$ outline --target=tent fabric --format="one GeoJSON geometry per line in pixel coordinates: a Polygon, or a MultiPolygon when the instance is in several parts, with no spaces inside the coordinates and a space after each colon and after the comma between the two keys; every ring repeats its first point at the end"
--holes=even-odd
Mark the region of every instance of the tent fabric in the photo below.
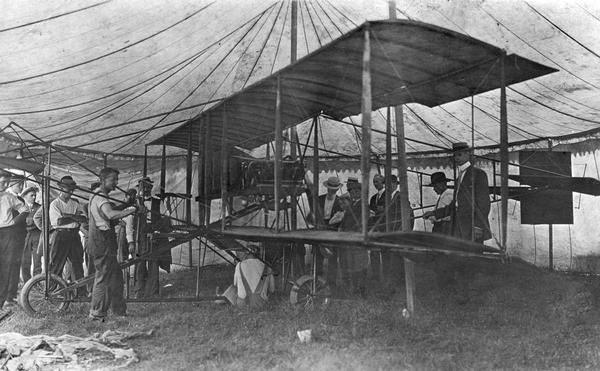
{"type": "MultiPolygon", "coordinates": [[[[41,2],[26,0],[17,2],[4,1],[0,28],[0,54],[3,62],[0,74],[0,128],[13,121],[43,138],[58,144],[110,153],[142,154],[145,145],[195,117],[218,101],[287,66],[290,61],[290,1],[206,1],[184,0],[176,2],[128,0],[123,2],[87,0],[41,2]]],[[[540,63],[557,68],[560,72],[518,84],[508,90],[509,141],[538,140],[541,146],[545,136],[573,135],[600,127],[600,110],[596,99],[600,85],[598,56],[600,25],[600,4],[592,0],[573,2],[505,2],[428,0],[422,1],[396,0],[398,18],[424,22],[453,30],[540,63]]],[[[388,18],[388,3],[384,1],[319,0],[298,2],[298,58],[302,57],[355,28],[363,22],[388,18]]],[[[452,140],[470,140],[471,111],[470,100],[460,100],[431,109],[417,104],[407,104],[405,111],[406,136],[447,147],[452,140]]],[[[493,91],[475,97],[475,145],[493,145],[498,143],[498,120],[499,92],[493,91]]],[[[353,129],[335,124],[330,131],[343,134],[343,143],[336,147],[353,154],[361,150],[346,142],[353,141],[353,129]]],[[[409,141],[406,150],[416,152],[432,150],[427,146],[409,141]]],[[[384,111],[373,115],[374,127],[384,126],[384,111]]],[[[152,145],[150,152],[157,155],[161,148],[152,145]]],[[[374,146],[381,148],[380,139],[374,137],[374,146]]],[[[33,139],[22,132],[25,139],[33,139]]]]}
{"type": "MultiPolygon", "coordinates": [[[[275,125],[275,104],[278,86],[281,92],[281,117],[284,129],[307,120],[321,113],[340,119],[361,113],[363,55],[365,34],[368,30],[369,40],[372,105],[373,109],[410,103],[418,103],[432,107],[495,89],[500,87],[500,61],[501,49],[452,31],[420,22],[399,20],[370,22],[362,25],[293,64],[224,100],[195,119],[154,142],[186,148],[194,126],[210,125],[216,137],[220,137],[226,117],[228,121],[225,136],[229,144],[251,149],[272,139],[271,134],[275,125]]],[[[513,54],[506,57],[504,71],[507,86],[557,71],[513,54]]],[[[191,148],[198,152],[202,146],[198,135],[191,135],[195,140],[191,148]]],[[[211,140],[211,150],[217,151],[221,144],[219,140],[211,140]]]]}

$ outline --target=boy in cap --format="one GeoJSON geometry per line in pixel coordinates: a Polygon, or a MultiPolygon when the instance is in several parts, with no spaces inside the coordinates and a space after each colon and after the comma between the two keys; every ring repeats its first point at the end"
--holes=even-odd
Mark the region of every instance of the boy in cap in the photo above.
{"type": "Polygon", "coordinates": [[[8,307],[2,309],[8,299],[14,299],[8,297],[11,280],[11,275],[12,271],[11,266],[14,262],[16,253],[21,252],[22,246],[18,245],[24,241],[19,241],[17,226],[18,222],[16,215],[25,211],[23,202],[18,199],[14,194],[7,192],[10,182],[11,174],[3,170],[0,170],[0,317],[9,312],[8,307]]]}

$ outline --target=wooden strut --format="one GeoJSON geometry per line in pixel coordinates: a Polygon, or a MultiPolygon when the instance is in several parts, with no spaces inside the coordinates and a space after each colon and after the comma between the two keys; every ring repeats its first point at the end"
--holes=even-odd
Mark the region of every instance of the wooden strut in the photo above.
{"type": "MultiPolygon", "coordinates": [[[[312,209],[313,211],[315,228],[318,229],[322,224],[322,216],[319,207],[319,155],[319,145],[318,140],[319,128],[319,120],[317,115],[313,120],[313,156],[312,160],[313,176],[312,205],[312,209]]],[[[311,289],[314,294],[316,291],[316,251],[319,245],[313,244],[312,247],[312,256],[313,280],[311,289]]]]}
{"type": "Polygon", "coordinates": [[[280,231],[280,215],[281,195],[282,173],[282,150],[283,142],[281,114],[281,78],[278,74],[277,80],[275,110],[275,150],[273,162],[274,166],[274,209],[275,215],[276,231],[280,231]]]}
{"type": "Polygon", "coordinates": [[[370,26],[367,22],[364,29],[363,57],[362,62],[362,100],[361,104],[362,108],[362,141],[361,146],[362,150],[361,157],[362,188],[361,193],[361,229],[363,237],[365,244],[368,240],[368,229],[369,207],[368,197],[369,195],[370,161],[371,133],[371,121],[372,101],[370,61],[371,57],[370,48],[370,26]]]}
{"type": "Polygon", "coordinates": [[[501,87],[500,112],[500,152],[501,194],[501,250],[506,254],[507,246],[507,234],[508,212],[508,199],[509,195],[508,188],[508,164],[509,160],[508,147],[508,129],[507,114],[506,91],[505,68],[506,51],[504,49],[499,57],[500,67],[500,83],[501,87]]]}
{"type": "Polygon", "coordinates": [[[44,286],[45,297],[47,298],[49,294],[49,281],[50,277],[49,262],[49,232],[50,228],[49,217],[50,191],[50,184],[52,149],[51,145],[48,145],[47,160],[46,167],[44,171],[45,175],[43,185],[43,194],[42,198],[43,208],[43,217],[42,221],[43,227],[43,252],[45,280],[45,288],[44,286]]]}
{"type": "MultiPolygon", "coordinates": [[[[189,125],[188,141],[187,145],[186,168],[186,197],[185,201],[186,219],[186,223],[190,226],[192,223],[191,207],[192,201],[192,177],[193,173],[192,164],[193,163],[192,158],[193,154],[192,149],[193,125],[189,125]]],[[[189,267],[193,267],[192,248],[192,240],[188,240],[188,261],[189,267]]]]}
{"type": "Polygon", "coordinates": [[[222,232],[225,228],[226,222],[226,213],[227,191],[227,142],[226,138],[228,121],[227,118],[227,112],[226,105],[224,102],[223,107],[222,129],[221,138],[221,158],[222,164],[220,173],[221,203],[221,228],[222,232]]]}

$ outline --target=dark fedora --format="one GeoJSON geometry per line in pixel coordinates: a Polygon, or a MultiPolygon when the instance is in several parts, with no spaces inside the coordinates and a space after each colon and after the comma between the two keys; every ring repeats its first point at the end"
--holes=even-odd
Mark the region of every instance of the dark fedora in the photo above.
{"type": "Polygon", "coordinates": [[[58,186],[63,189],[71,190],[75,190],[77,188],[77,184],[76,183],[71,176],[63,176],[58,183],[58,186]]]}
{"type": "Polygon", "coordinates": [[[457,142],[452,144],[452,152],[457,152],[461,151],[468,150],[470,149],[469,145],[465,142],[457,142]]]}
{"type": "Polygon", "coordinates": [[[428,186],[432,186],[443,181],[444,183],[450,181],[451,179],[446,178],[445,174],[442,172],[436,172],[430,175],[430,184],[428,184],[428,186]]]}

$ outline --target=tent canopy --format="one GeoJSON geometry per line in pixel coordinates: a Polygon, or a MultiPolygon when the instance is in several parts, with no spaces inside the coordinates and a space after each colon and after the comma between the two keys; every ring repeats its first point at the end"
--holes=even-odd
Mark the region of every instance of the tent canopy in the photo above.
{"type": "MultiPolygon", "coordinates": [[[[273,139],[275,124],[275,106],[278,82],[281,90],[281,114],[284,129],[296,125],[321,113],[340,119],[361,113],[364,33],[368,30],[370,37],[370,63],[373,109],[409,103],[418,103],[432,107],[499,88],[501,84],[499,58],[503,50],[478,40],[444,28],[408,20],[368,22],[287,67],[222,101],[193,120],[152,143],[187,148],[189,144],[195,152],[202,147],[197,131],[205,121],[212,129],[211,150],[217,151],[221,146],[220,138],[225,116],[227,120],[227,144],[252,149],[273,139]]],[[[511,53],[505,60],[505,82],[509,85],[558,71],[511,53]]]]}

